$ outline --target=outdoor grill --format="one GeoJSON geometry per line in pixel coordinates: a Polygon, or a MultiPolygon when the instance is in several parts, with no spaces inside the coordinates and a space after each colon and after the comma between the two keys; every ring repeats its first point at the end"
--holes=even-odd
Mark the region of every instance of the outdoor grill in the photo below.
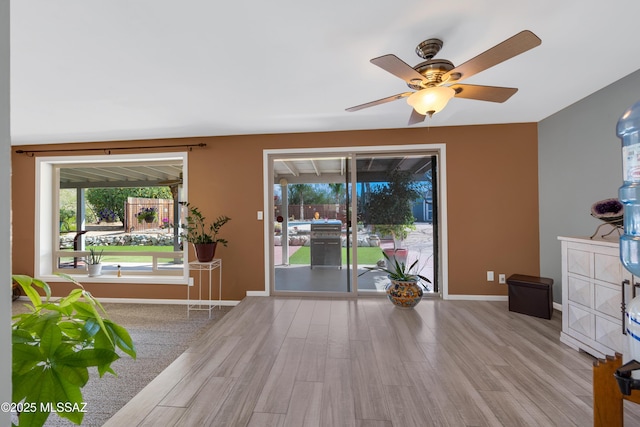
{"type": "Polygon", "coordinates": [[[341,231],[342,223],[339,221],[326,221],[328,222],[314,223],[311,224],[310,235],[311,268],[318,266],[328,266],[342,268],[341,243],[341,231]]]}

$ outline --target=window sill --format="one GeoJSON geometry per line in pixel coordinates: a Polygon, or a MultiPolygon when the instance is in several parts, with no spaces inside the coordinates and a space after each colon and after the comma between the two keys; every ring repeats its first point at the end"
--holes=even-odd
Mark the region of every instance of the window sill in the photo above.
{"type": "MultiPolygon", "coordinates": [[[[129,285],[146,284],[177,285],[186,285],[189,279],[182,276],[163,276],[141,275],[124,275],[120,277],[107,274],[95,277],[89,277],[85,274],[69,274],[69,276],[82,284],[91,283],[107,283],[112,284],[121,283],[129,285]]],[[[38,278],[48,283],[62,283],[69,281],[63,277],[56,275],[51,274],[39,276],[38,278]]]]}

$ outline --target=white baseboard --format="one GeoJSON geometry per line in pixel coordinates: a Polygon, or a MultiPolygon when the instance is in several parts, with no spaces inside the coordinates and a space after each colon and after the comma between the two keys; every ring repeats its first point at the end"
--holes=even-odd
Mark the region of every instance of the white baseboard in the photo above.
{"type": "MultiPolygon", "coordinates": [[[[108,298],[98,297],[97,300],[101,303],[115,303],[138,304],[157,304],[176,305],[199,304],[210,304],[214,306],[220,305],[225,306],[234,306],[238,305],[240,301],[230,300],[223,300],[219,302],[218,300],[191,300],[187,301],[186,299],[150,299],[128,298],[108,298]]],[[[19,300],[29,301],[29,299],[25,296],[20,296],[19,300]]],[[[52,297],[52,299],[56,299],[56,297],[52,297]]]]}
{"type": "Polygon", "coordinates": [[[181,299],[149,299],[127,298],[97,298],[102,303],[118,303],[141,304],[165,304],[176,305],[199,304],[209,304],[213,306],[221,305],[224,306],[236,306],[241,301],[229,300],[224,300],[220,301],[216,300],[198,300],[192,299],[188,301],[181,299]]]}
{"type": "MultiPolygon", "coordinates": [[[[454,300],[465,300],[488,301],[508,301],[508,296],[488,295],[449,295],[442,299],[454,300]]],[[[562,312],[562,304],[560,303],[553,302],[553,309],[562,312]]]]}
{"type": "Polygon", "coordinates": [[[443,299],[448,300],[466,300],[487,301],[508,301],[508,296],[496,295],[453,295],[449,294],[443,299]]]}
{"type": "Polygon", "coordinates": [[[246,296],[262,296],[266,297],[270,296],[269,292],[267,291],[246,291],[246,296]]]}
{"type": "MultiPolygon", "coordinates": [[[[187,305],[187,300],[179,299],[150,299],[128,298],[97,298],[102,303],[118,303],[141,304],[156,304],[179,305],[187,305]]],[[[449,295],[442,299],[450,300],[464,300],[487,301],[508,301],[508,296],[490,295],[449,295]]],[[[265,291],[247,291],[246,296],[253,296],[268,297],[269,293],[265,291]]],[[[219,305],[226,306],[237,306],[241,301],[231,300],[222,300],[219,305]]],[[[190,300],[189,304],[204,304],[209,303],[208,299],[201,302],[197,300],[190,300]]],[[[555,310],[562,311],[562,304],[554,302],[553,307],[555,310]]],[[[30,301],[26,296],[20,296],[18,300],[25,301],[30,301]]],[[[218,305],[218,300],[212,300],[211,305],[218,305]]]]}

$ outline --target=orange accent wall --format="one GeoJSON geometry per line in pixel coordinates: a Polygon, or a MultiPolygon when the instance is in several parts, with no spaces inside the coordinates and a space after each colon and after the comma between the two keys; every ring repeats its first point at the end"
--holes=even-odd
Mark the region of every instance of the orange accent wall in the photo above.
{"type": "MultiPolygon", "coordinates": [[[[12,160],[13,236],[13,274],[33,274],[34,251],[35,159],[21,154],[15,154],[15,149],[33,149],[118,147],[206,142],[207,148],[195,148],[189,155],[189,202],[199,207],[209,219],[225,214],[232,218],[221,234],[230,241],[229,247],[218,247],[216,255],[223,259],[223,300],[241,300],[248,290],[264,290],[263,221],[256,220],[256,212],[263,209],[263,149],[272,149],[446,143],[447,160],[449,261],[449,295],[507,295],[507,287],[496,282],[486,282],[486,270],[492,270],[496,273],[539,275],[539,252],[537,123],[516,124],[287,134],[255,135],[110,142],[13,147],[12,160]]],[[[186,299],[185,287],[173,285],[152,285],[98,284],[85,286],[97,297],[186,299]]],[[[58,295],[66,293],[70,286],[56,284],[53,291],[58,295]]],[[[77,151],[78,155],[94,154],[77,151]]]]}

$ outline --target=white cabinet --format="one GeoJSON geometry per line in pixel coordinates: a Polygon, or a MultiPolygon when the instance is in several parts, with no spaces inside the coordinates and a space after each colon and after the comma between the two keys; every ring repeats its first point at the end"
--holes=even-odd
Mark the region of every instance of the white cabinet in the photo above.
{"type": "Polygon", "coordinates": [[[623,281],[627,281],[624,287],[626,304],[631,300],[631,284],[634,278],[622,265],[619,259],[618,239],[599,239],[558,237],[561,242],[562,264],[562,295],[563,321],[560,339],[565,344],[600,358],[617,352],[626,353],[626,337],[623,333],[623,325],[622,300],[623,281]]]}

